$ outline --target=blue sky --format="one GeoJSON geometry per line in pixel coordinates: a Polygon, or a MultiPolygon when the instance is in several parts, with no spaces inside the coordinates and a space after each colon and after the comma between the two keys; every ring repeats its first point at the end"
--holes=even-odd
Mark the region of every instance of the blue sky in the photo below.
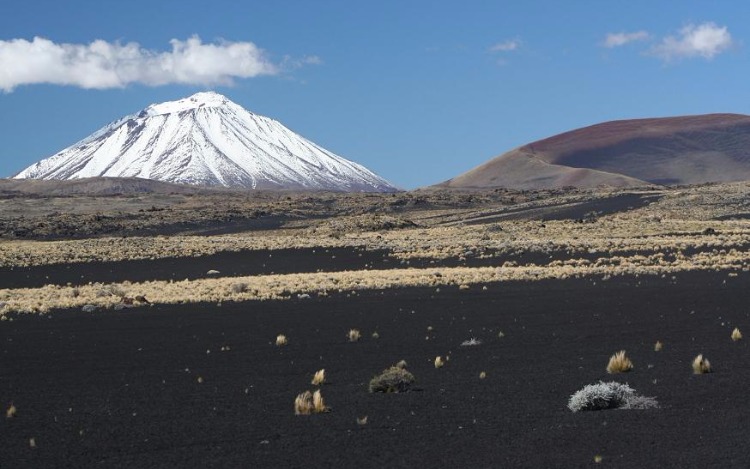
{"type": "Polygon", "coordinates": [[[750,10],[737,1],[455,1],[190,1],[152,1],[105,2],[100,0],[8,1],[0,9],[0,176],[8,176],[72,144],[115,119],[157,102],[177,99],[211,88],[250,110],[276,119],[296,132],[338,154],[363,164],[400,187],[409,189],[444,181],[519,145],[571,129],[608,120],[717,112],[750,113],[750,94],[747,43],[750,36],[750,10]],[[174,47],[191,52],[191,38],[201,59],[197,66],[187,58],[176,62],[174,47]],[[107,68],[128,66],[112,75],[107,68]]]}

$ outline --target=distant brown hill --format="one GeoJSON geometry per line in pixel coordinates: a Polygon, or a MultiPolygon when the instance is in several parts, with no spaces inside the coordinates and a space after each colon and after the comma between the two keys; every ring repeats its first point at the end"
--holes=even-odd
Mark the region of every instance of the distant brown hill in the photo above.
{"type": "Polygon", "coordinates": [[[619,187],[633,186],[690,184],[750,180],[750,116],[734,114],[709,114],[704,115],[612,121],[567,132],[516,148],[437,186],[455,188],[478,188],[501,187],[519,189],[558,188],[568,186],[586,188],[604,185],[619,187]]]}

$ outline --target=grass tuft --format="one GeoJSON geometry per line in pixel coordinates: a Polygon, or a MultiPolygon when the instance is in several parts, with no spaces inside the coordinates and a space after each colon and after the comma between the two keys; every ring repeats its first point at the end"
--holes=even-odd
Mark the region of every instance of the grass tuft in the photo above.
{"type": "Polygon", "coordinates": [[[360,340],[361,334],[359,330],[355,329],[350,329],[347,335],[349,342],[356,342],[360,340]]]}
{"type": "Polygon", "coordinates": [[[631,371],[633,367],[632,361],[626,356],[625,350],[621,350],[610,357],[610,359],[606,369],[608,373],[612,374],[631,371]]]}
{"type": "Polygon", "coordinates": [[[692,366],[694,374],[703,374],[712,372],[710,362],[700,354],[696,356],[692,363],[692,366]]]}
{"type": "Polygon", "coordinates": [[[658,339],[654,346],[654,351],[658,352],[662,350],[663,348],[663,343],[660,341],[658,339]]]}
{"type": "Polygon", "coordinates": [[[310,391],[306,391],[297,396],[294,403],[294,407],[295,415],[308,415],[312,413],[313,409],[312,393],[310,391]]]}
{"type": "Polygon", "coordinates": [[[288,343],[287,337],[285,335],[281,334],[279,334],[276,339],[276,342],[275,342],[277,346],[286,346],[288,343]]]}
{"type": "Polygon", "coordinates": [[[442,358],[441,356],[437,356],[434,361],[434,364],[435,368],[439,368],[443,367],[445,363],[442,358]]]}
{"type": "Polygon", "coordinates": [[[313,412],[318,413],[328,412],[328,408],[325,404],[322,395],[321,391],[319,389],[314,392],[312,396],[313,404],[313,412]]]}
{"type": "Polygon", "coordinates": [[[740,331],[736,326],[732,332],[731,337],[732,341],[737,341],[742,340],[743,337],[741,332],[740,331]]]}
{"type": "Polygon", "coordinates": [[[325,383],[326,378],[325,377],[325,369],[321,369],[315,373],[311,383],[312,385],[319,386],[325,383]]]}
{"type": "Polygon", "coordinates": [[[15,416],[17,412],[17,409],[12,403],[8,409],[7,408],[6,414],[6,418],[10,419],[15,417],[15,416]]]}

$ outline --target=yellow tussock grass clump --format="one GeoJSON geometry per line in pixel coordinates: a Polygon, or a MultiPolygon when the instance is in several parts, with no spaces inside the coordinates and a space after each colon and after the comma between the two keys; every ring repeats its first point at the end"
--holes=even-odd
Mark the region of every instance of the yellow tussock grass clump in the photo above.
{"type": "Polygon", "coordinates": [[[276,342],[275,342],[277,346],[284,346],[288,344],[288,340],[286,336],[282,334],[279,334],[276,339],[276,342]]]}
{"type": "Polygon", "coordinates": [[[696,356],[692,363],[692,366],[694,374],[703,374],[711,372],[711,366],[709,361],[700,354],[696,356]]]}
{"type": "Polygon", "coordinates": [[[434,364],[435,368],[440,368],[444,366],[444,362],[441,356],[437,356],[434,361],[434,364]]]}
{"type": "Polygon", "coordinates": [[[312,381],[311,384],[314,385],[318,386],[324,383],[326,379],[325,376],[325,369],[321,369],[315,373],[312,381]]]}
{"type": "Polygon", "coordinates": [[[609,363],[606,368],[606,371],[611,374],[631,371],[633,367],[632,361],[626,356],[625,350],[621,350],[610,357],[609,363]]]}
{"type": "Polygon", "coordinates": [[[356,329],[350,329],[347,335],[349,342],[358,342],[361,336],[360,331],[356,329]]]}
{"type": "Polygon", "coordinates": [[[320,390],[316,390],[313,394],[312,398],[313,400],[313,409],[315,413],[320,413],[327,412],[328,408],[325,404],[320,390]]]}
{"type": "Polygon", "coordinates": [[[311,414],[313,409],[312,394],[310,391],[306,391],[297,396],[294,403],[294,407],[295,415],[307,415],[311,414]]]}
{"type": "Polygon", "coordinates": [[[736,327],[735,327],[731,335],[731,339],[736,342],[737,341],[741,340],[743,338],[742,334],[738,328],[736,327]]]}
{"type": "Polygon", "coordinates": [[[329,408],[325,404],[320,390],[317,390],[313,393],[306,391],[298,395],[295,400],[294,405],[295,415],[309,415],[315,413],[329,412],[329,408]]]}

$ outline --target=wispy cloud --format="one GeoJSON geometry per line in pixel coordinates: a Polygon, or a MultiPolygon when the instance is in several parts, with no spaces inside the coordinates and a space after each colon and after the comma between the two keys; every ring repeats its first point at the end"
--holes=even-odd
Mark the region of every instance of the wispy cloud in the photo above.
{"type": "Polygon", "coordinates": [[[658,57],[667,62],[683,58],[701,57],[709,60],[733,46],[733,40],[726,26],[719,26],[712,22],[708,22],[698,25],[691,24],[682,28],[677,36],[667,36],[661,42],[650,49],[648,54],[658,57]]]}
{"type": "Polygon", "coordinates": [[[219,41],[215,43],[203,43],[197,35],[183,41],[174,38],[171,42],[171,50],[163,51],[148,50],[133,42],[125,44],[97,40],[87,44],[59,44],[44,38],[36,37],[31,41],[23,39],[0,40],[0,90],[11,93],[17,86],[42,83],[75,86],[88,89],[120,88],[132,84],[155,86],[174,84],[197,84],[201,85],[230,84],[236,79],[279,74],[291,62],[295,67],[322,62],[319,57],[311,56],[300,59],[287,59],[280,65],[273,63],[264,51],[251,42],[241,42],[219,41]]]}
{"type": "Polygon", "coordinates": [[[603,47],[609,48],[613,48],[622,46],[632,42],[643,41],[649,39],[650,35],[647,31],[641,30],[639,31],[631,32],[609,33],[602,43],[603,47]]]}
{"type": "Polygon", "coordinates": [[[521,46],[521,41],[518,39],[511,39],[492,45],[489,49],[490,52],[504,52],[517,50],[521,46]]]}

